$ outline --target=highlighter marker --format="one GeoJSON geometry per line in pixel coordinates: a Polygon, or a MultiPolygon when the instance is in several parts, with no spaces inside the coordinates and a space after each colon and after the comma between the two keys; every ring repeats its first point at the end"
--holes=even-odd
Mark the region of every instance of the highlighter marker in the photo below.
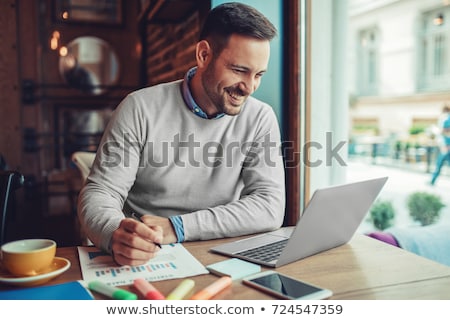
{"type": "MultiPolygon", "coordinates": [[[[141,222],[143,222],[142,218],[144,215],[139,213],[133,212],[131,215],[132,217],[141,222]]],[[[161,249],[162,247],[163,246],[159,243],[155,242],[152,242],[161,249]]]]}
{"type": "Polygon", "coordinates": [[[137,300],[137,295],[131,292],[112,286],[106,284],[99,281],[92,281],[88,283],[88,288],[95,291],[117,300],[137,300]]]}
{"type": "Polygon", "coordinates": [[[168,300],[181,300],[191,291],[195,284],[194,280],[190,279],[185,279],[165,298],[168,300]]]}
{"type": "Polygon", "coordinates": [[[139,279],[135,279],[133,283],[134,287],[148,300],[165,300],[165,299],[164,295],[160,292],[152,285],[144,279],[140,278],[139,279]]]}
{"type": "Polygon", "coordinates": [[[223,276],[211,284],[195,294],[191,297],[191,300],[205,300],[209,299],[224,289],[232,284],[232,278],[228,276],[223,276]]]}

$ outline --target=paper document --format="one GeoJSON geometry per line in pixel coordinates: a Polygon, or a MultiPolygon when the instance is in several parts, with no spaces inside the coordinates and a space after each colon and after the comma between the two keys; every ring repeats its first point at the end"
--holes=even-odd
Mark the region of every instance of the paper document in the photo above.
{"type": "Polygon", "coordinates": [[[156,257],[148,261],[146,264],[138,266],[120,266],[115,263],[110,255],[94,247],[78,247],[79,257],[83,280],[88,282],[94,280],[99,280],[107,284],[115,286],[132,284],[133,280],[137,278],[143,278],[150,282],[177,278],[181,278],[209,273],[209,272],[195,257],[190,254],[182,244],[178,244],[163,245],[161,250],[157,253],[156,257]]]}

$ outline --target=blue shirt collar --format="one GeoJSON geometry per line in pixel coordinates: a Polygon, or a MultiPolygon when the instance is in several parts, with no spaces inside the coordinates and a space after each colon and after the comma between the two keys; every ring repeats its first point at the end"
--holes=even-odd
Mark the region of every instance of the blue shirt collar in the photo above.
{"type": "Polygon", "coordinates": [[[202,118],[207,119],[218,119],[224,116],[225,114],[224,113],[220,113],[212,117],[209,117],[195,101],[193,97],[192,96],[191,91],[189,85],[191,81],[197,70],[197,67],[192,67],[186,74],[182,83],[182,94],[185,102],[188,108],[196,115],[202,118]]]}

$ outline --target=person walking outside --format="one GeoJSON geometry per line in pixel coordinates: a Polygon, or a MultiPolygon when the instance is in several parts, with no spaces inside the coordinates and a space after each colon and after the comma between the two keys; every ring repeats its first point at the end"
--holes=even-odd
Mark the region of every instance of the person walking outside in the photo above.
{"type": "Polygon", "coordinates": [[[445,105],[443,109],[443,115],[440,122],[440,135],[438,139],[439,150],[439,154],[436,162],[436,166],[434,171],[432,175],[431,185],[435,185],[436,181],[440,174],[443,166],[446,161],[450,162],[450,105],[445,105]]]}

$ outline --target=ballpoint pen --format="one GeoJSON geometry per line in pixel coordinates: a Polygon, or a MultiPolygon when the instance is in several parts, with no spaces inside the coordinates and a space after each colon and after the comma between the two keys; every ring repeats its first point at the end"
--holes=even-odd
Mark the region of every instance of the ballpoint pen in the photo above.
{"type": "Polygon", "coordinates": [[[123,300],[137,300],[137,295],[131,292],[112,286],[106,284],[100,281],[92,281],[88,283],[88,288],[95,291],[105,295],[114,299],[123,300]]]}
{"type": "MultiPolygon", "coordinates": [[[[143,222],[142,217],[145,215],[136,212],[132,212],[131,215],[133,218],[141,222],[143,222]]],[[[160,248],[162,248],[162,245],[161,244],[157,242],[152,242],[160,248]]]]}

